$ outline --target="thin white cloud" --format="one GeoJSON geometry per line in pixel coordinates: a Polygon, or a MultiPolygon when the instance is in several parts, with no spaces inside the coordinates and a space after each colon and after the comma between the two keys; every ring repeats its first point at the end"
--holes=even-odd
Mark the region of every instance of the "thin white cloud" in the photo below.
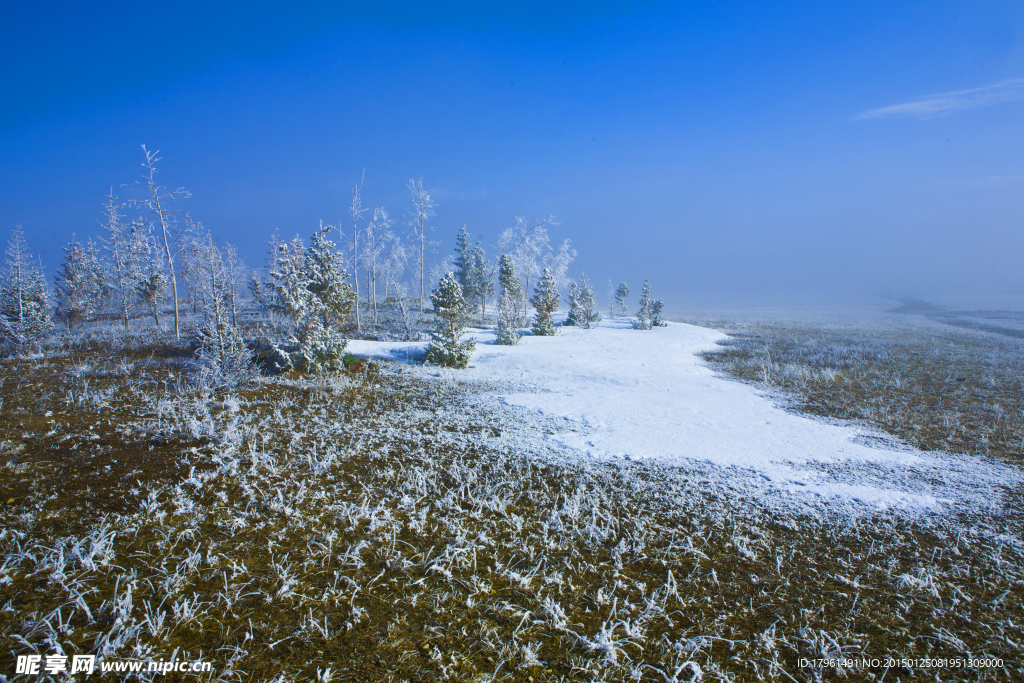
{"type": "Polygon", "coordinates": [[[855,116],[854,120],[904,117],[923,118],[949,113],[960,110],[985,107],[1004,102],[1020,100],[1024,99],[1024,79],[1010,79],[983,87],[931,95],[908,102],[869,110],[855,116]]]}

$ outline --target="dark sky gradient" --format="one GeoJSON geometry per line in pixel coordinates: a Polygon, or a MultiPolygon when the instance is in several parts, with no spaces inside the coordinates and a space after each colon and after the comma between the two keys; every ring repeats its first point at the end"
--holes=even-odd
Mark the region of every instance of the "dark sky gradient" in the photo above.
{"type": "Polygon", "coordinates": [[[194,196],[183,206],[221,240],[237,242],[251,265],[260,265],[271,231],[308,236],[319,223],[345,218],[351,187],[366,170],[365,201],[402,218],[408,206],[406,181],[422,173],[438,203],[435,236],[447,254],[462,223],[488,246],[517,215],[558,217],[553,238],[570,237],[581,254],[572,272],[584,268],[601,290],[608,277],[637,283],[647,276],[667,302],[821,300],[889,294],[1024,295],[1024,86],[1024,6],[1020,3],[700,3],[511,3],[484,11],[474,3],[289,6],[258,3],[211,9],[201,3],[88,6],[5,2],[0,14],[0,229],[22,224],[52,274],[67,239],[92,233],[107,187],[132,181],[141,170],[140,142],[163,152],[162,181],[190,189],[194,196]],[[856,118],[864,112],[936,94],[992,87],[993,97],[933,114],[856,118]]]}

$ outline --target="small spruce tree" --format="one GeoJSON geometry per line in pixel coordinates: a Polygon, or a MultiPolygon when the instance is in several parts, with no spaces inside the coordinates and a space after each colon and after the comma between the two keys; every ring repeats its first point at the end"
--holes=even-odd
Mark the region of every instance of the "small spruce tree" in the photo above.
{"type": "Polygon", "coordinates": [[[512,257],[506,253],[499,261],[499,282],[500,288],[498,306],[498,331],[496,343],[504,345],[513,345],[518,343],[522,336],[518,329],[520,321],[519,312],[519,304],[522,298],[522,291],[520,281],[512,257]]]}
{"type": "Polygon", "coordinates": [[[562,326],[572,326],[587,327],[589,326],[585,319],[581,306],[582,292],[580,287],[577,283],[573,282],[570,287],[568,297],[569,311],[565,320],[562,326]]]}
{"type": "Polygon", "coordinates": [[[341,254],[335,251],[335,244],[327,237],[333,226],[328,227],[314,234],[309,248],[305,250],[305,259],[304,274],[307,282],[306,287],[317,300],[319,312],[325,327],[340,327],[351,313],[355,302],[355,293],[348,283],[349,276],[344,266],[344,260],[341,254]]]}
{"type": "Polygon", "coordinates": [[[581,274],[580,291],[580,307],[582,318],[585,324],[581,326],[588,330],[592,325],[601,321],[601,316],[597,309],[597,304],[596,295],[592,286],[583,273],[581,274]]]}
{"type": "Polygon", "coordinates": [[[17,226],[7,244],[5,263],[6,268],[0,277],[0,340],[19,347],[36,344],[44,339],[52,329],[52,307],[51,298],[41,268],[28,248],[21,226],[17,226]]]}
{"type": "Polygon", "coordinates": [[[472,301],[471,308],[475,311],[478,307],[481,311],[481,323],[486,324],[486,303],[488,298],[494,295],[495,290],[485,252],[479,242],[470,253],[471,290],[466,295],[468,300],[472,301]]]}
{"type": "Polygon", "coordinates": [[[297,236],[290,242],[281,241],[275,234],[271,241],[270,262],[268,266],[268,280],[264,284],[266,307],[270,310],[282,315],[297,324],[304,318],[315,304],[316,295],[309,289],[310,281],[306,271],[306,250],[302,239],[297,236]]]}
{"type": "Polygon", "coordinates": [[[81,242],[73,239],[64,250],[65,258],[55,277],[57,317],[66,323],[69,329],[82,322],[91,319],[97,312],[101,292],[93,264],[81,242]]]}
{"type": "Polygon", "coordinates": [[[630,293],[628,285],[624,282],[621,282],[615,292],[615,297],[616,307],[619,315],[623,317],[627,316],[628,312],[626,301],[630,293]]]}
{"type": "Polygon", "coordinates": [[[554,276],[549,269],[545,268],[540,281],[534,291],[534,295],[530,300],[536,311],[535,318],[532,328],[533,334],[540,336],[553,336],[556,332],[553,320],[553,314],[557,309],[560,300],[554,276]]]}
{"type": "Polygon", "coordinates": [[[601,316],[597,310],[596,295],[590,283],[583,273],[579,284],[573,283],[570,289],[569,298],[570,310],[563,325],[578,326],[584,329],[590,329],[593,323],[600,322],[601,316]]]}
{"type": "Polygon", "coordinates": [[[90,238],[85,244],[85,265],[86,271],[93,282],[97,293],[96,313],[107,309],[113,301],[114,291],[111,275],[96,242],[90,238]]]}
{"type": "Polygon", "coordinates": [[[654,301],[650,285],[649,280],[645,280],[640,299],[635,322],[633,324],[633,329],[644,330],[650,330],[652,327],[652,311],[651,307],[654,301]]]}
{"type": "Polygon", "coordinates": [[[667,326],[667,323],[663,322],[662,315],[664,304],[662,300],[658,299],[653,301],[650,305],[651,321],[651,327],[658,327],[667,326]]]}
{"type": "Polygon", "coordinates": [[[464,298],[462,288],[453,273],[449,273],[440,280],[431,296],[431,300],[437,321],[437,328],[430,333],[430,341],[426,353],[427,362],[445,367],[462,368],[466,367],[475,348],[475,341],[471,339],[460,343],[460,338],[467,325],[469,314],[469,308],[464,298]]]}
{"type": "Polygon", "coordinates": [[[462,288],[464,297],[471,288],[470,277],[471,279],[472,251],[472,245],[470,237],[465,225],[463,225],[456,237],[456,244],[455,251],[457,255],[454,262],[454,275],[462,288]]]}

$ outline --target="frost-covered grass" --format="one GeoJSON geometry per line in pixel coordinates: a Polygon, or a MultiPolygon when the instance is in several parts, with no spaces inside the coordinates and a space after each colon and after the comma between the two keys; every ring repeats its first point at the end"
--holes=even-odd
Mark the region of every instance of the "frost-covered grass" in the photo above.
{"type": "Polygon", "coordinates": [[[735,377],[790,394],[791,404],[801,412],[871,424],[921,449],[990,456],[1018,464],[1024,462],[1024,338],[962,328],[893,316],[893,321],[864,325],[758,321],[713,321],[712,326],[730,331],[731,337],[720,351],[704,355],[714,368],[735,377]]]}
{"type": "Polygon", "coordinates": [[[939,514],[880,513],[866,516],[765,495],[757,474],[696,463],[677,468],[650,462],[606,462],[523,448],[520,433],[537,427],[471,399],[474,388],[452,371],[435,375],[388,362],[375,377],[277,378],[249,390],[215,395],[181,382],[181,356],[172,350],[131,343],[121,351],[96,343],[38,357],[3,361],[0,470],[0,639],[11,679],[15,654],[92,652],[106,658],[212,658],[214,680],[525,680],[800,680],[1003,680],[1020,677],[1024,622],[1019,509],[1003,516],[977,515],[966,509],[939,514]],[[797,659],[843,655],[879,656],[992,656],[1004,659],[998,671],[800,669],[797,659]]]}

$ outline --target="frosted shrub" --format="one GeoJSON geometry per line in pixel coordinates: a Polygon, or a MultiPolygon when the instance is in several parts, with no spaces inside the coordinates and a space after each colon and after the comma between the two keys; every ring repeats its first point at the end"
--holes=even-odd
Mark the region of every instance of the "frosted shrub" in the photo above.
{"type": "Polygon", "coordinates": [[[259,373],[259,369],[250,350],[246,346],[244,340],[235,328],[231,328],[223,334],[226,342],[223,346],[212,344],[200,347],[196,354],[195,368],[198,372],[198,385],[220,390],[238,387],[250,383],[259,373]]]}
{"type": "Polygon", "coordinates": [[[348,341],[334,330],[324,325],[319,314],[315,312],[308,316],[300,327],[298,336],[299,348],[290,354],[290,360],[293,367],[302,372],[316,372],[320,373],[337,372],[343,369],[344,350],[348,341]]]}
{"type": "Polygon", "coordinates": [[[431,294],[431,300],[437,320],[437,327],[430,334],[431,339],[426,352],[426,359],[429,363],[446,367],[465,368],[475,348],[475,340],[459,341],[468,321],[469,309],[463,295],[462,289],[453,273],[448,273],[439,283],[437,289],[431,294]]]}

